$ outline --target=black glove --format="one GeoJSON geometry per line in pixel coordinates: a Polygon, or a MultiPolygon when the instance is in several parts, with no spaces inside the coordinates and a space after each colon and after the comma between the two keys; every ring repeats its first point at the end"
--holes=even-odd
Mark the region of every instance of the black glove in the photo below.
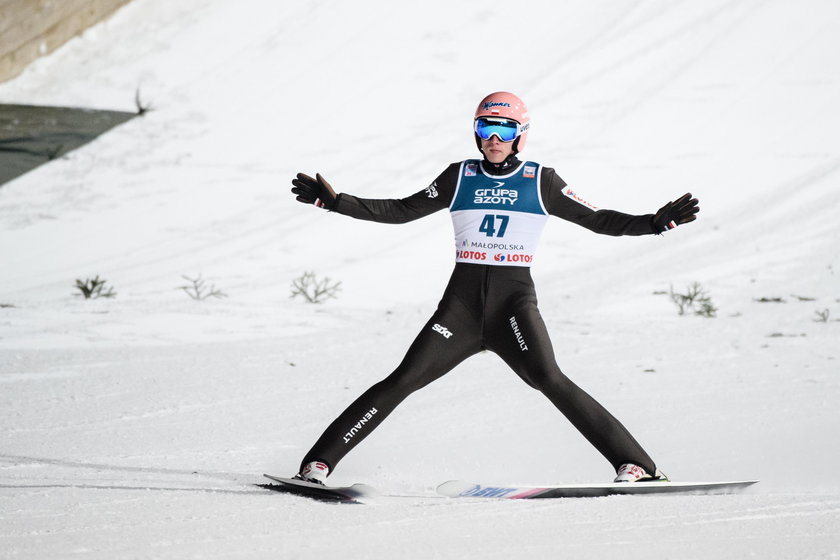
{"type": "Polygon", "coordinates": [[[295,179],[292,180],[293,187],[290,191],[297,196],[295,200],[307,204],[313,204],[318,207],[332,210],[336,203],[336,199],[337,195],[330,185],[320,174],[316,174],[316,179],[302,173],[298,173],[295,179]]]}
{"type": "Polygon", "coordinates": [[[687,193],[675,201],[669,202],[658,211],[654,216],[652,220],[652,226],[656,234],[660,234],[679,225],[694,221],[699,210],[698,199],[692,197],[691,193],[687,193]]]}

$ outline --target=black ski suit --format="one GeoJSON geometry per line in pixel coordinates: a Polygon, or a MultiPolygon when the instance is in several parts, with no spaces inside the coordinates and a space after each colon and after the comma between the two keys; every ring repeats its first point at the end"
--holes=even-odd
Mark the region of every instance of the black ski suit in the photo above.
{"type": "MultiPolygon", "coordinates": [[[[388,376],[368,389],[334,420],[303,459],[302,466],[316,460],[326,463],[332,472],[340,460],[374,430],[408,395],[441,377],[465,359],[483,350],[495,352],[530,386],[542,392],[616,469],[625,463],[637,464],[652,474],[657,471],[654,462],[620,422],[601,405],[563,374],[556,362],[551,341],[538,309],[536,294],[529,267],[457,262],[449,282],[436,311],[415,339],[399,366],[388,376]]],[[[392,224],[407,222],[449,207],[453,202],[465,162],[450,165],[429,187],[403,199],[362,199],[343,193],[338,195],[334,211],[354,218],[392,224]]],[[[634,216],[610,210],[597,210],[580,200],[551,168],[542,168],[538,177],[539,197],[547,213],[575,223],[598,233],[612,235],[634,235],[653,234],[652,215],[634,216]]],[[[514,158],[495,166],[484,160],[476,172],[493,178],[505,176],[523,164],[514,158]]]]}

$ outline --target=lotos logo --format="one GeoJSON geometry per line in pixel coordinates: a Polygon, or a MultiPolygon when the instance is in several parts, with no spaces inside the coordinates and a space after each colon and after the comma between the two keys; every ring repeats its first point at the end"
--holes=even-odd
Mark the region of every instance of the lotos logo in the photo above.
{"type": "Polygon", "coordinates": [[[470,251],[467,250],[465,251],[460,250],[456,252],[456,259],[465,259],[478,260],[485,261],[488,255],[484,252],[470,251]]]}
{"type": "Polygon", "coordinates": [[[482,107],[485,110],[492,109],[490,108],[497,107],[511,107],[510,103],[504,102],[485,102],[482,107]]]}
{"type": "Polygon", "coordinates": [[[522,263],[530,264],[533,259],[533,255],[523,254],[506,254],[496,253],[494,256],[494,260],[497,262],[522,263]]]}

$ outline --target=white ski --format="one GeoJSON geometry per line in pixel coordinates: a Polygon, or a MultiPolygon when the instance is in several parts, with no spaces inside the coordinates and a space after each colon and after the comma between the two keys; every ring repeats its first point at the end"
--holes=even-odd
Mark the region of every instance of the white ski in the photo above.
{"type": "Polygon", "coordinates": [[[759,481],[691,482],[671,482],[663,481],[556,485],[546,486],[489,486],[457,480],[453,480],[444,483],[437,487],[437,493],[454,498],[480,498],[519,499],[598,497],[614,495],[638,495],[676,493],[711,494],[723,494],[737,492],[759,481]]]}

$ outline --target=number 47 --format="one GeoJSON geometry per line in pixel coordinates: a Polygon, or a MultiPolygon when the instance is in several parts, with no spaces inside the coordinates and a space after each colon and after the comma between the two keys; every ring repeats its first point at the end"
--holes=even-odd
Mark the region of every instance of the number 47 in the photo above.
{"type": "Polygon", "coordinates": [[[503,237],[505,233],[509,220],[509,216],[505,215],[495,215],[489,214],[484,216],[478,231],[485,233],[489,237],[503,237]],[[496,225],[497,218],[500,223],[497,232],[496,225]]]}

